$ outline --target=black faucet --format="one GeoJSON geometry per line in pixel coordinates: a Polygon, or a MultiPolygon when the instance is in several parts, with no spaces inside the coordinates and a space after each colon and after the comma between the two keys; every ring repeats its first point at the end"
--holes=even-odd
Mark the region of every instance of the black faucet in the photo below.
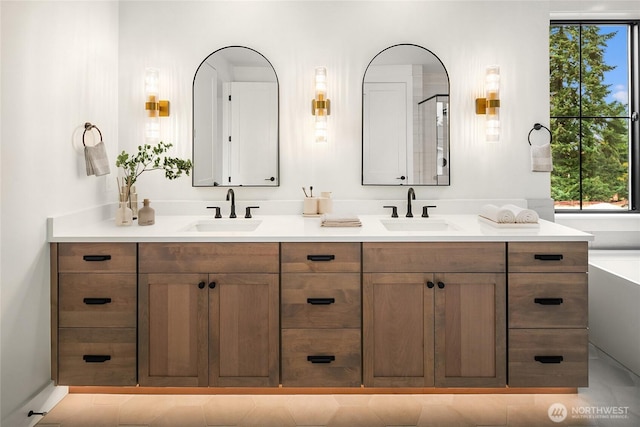
{"type": "Polygon", "coordinates": [[[233,189],[229,188],[226,197],[227,202],[228,201],[229,201],[231,196],[231,209],[230,218],[236,218],[235,205],[235,195],[233,189]]]}
{"type": "Polygon", "coordinates": [[[416,198],[414,189],[409,187],[408,191],[407,200],[407,212],[406,217],[413,217],[411,200],[416,198]]]}

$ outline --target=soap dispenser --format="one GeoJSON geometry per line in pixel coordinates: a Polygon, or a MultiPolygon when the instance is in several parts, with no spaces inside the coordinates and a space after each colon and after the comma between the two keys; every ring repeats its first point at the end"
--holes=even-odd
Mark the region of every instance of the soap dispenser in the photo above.
{"type": "Polygon", "coordinates": [[[151,225],[155,224],[155,213],[154,209],[149,206],[149,199],[143,199],[143,207],[139,209],[138,214],[138,225],[142,226],[151,225]]]}

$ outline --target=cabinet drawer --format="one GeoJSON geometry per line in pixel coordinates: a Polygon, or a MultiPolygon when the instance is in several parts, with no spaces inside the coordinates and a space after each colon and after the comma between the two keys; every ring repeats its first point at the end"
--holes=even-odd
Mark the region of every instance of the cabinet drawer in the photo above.
{"type": "Polygon", "coordinates": [[[136,330],[132,328],[60,328],[59,333],[58,383],[62,385],[99,385],[103,386],[116,385],[136,385],[136,330]]]}
{"type": "Polygon", "coordinates": [[[279,248],[278,243],[177,243],[139,243],[139,267],[140,273],[205,273],[209,272],[224,273],[279,273],[279,248]]]}
{"type": "Polygon", "coordinates": [[[587,273],[517,273],[509,275],[508,305],[509,309],[509,328],[587,328],[588,306],[587,273]]]}
{"type": "Polygon", "coordinates": [[[107,272],[136,273],[136,243],[58,243],[58,272],[107,272]]]}
{"type": "Polygon", "coordinates": [[[281,308],[282,328],[359,328],[361,323],[360,310],[360,273],[308,273],[306,274],[283,274],[281,281],[281,308]]]}
{"type": "Polygon", "coordinates": [[[345,387],[359,387],[361,383],[361,335],[359,329],[283,329],[282,334],[282,386],[345,387]]]}
{"type": "Polygon", "coordinates": [[[59,278],[59,327],[136,327],[136,301],[137,295],[135,274],[94,274],[60,273],[59,278]]]}
{"type": "Polygon", "coordinates": [[[321,242],[316,242],[312,243],[281,243],[281,268],[283,273],[324,272],[360,272],[361,266],[361,248],[360,243],[343,243],[321,242]]]}
{"type": "Polygon", "coordinates": [[[512,329],[509,333],[509,385],[513,387],[588,387],[588,331],[584,329],[512,329]]]}
{"type": "Polygon", "coordinates": [[[508,244],[509,272],[584,272],[588,271],[588,255],[587,242],[514,242],[508,244]]]}
{"type": "Polygon", "coordinates": [[[455,242],[439,243],[422,243],[412,242],[388,243],[363,243],[363,272],[370,272],[447,272],[504,272],[506,263],[504,243],[455,242]]]}

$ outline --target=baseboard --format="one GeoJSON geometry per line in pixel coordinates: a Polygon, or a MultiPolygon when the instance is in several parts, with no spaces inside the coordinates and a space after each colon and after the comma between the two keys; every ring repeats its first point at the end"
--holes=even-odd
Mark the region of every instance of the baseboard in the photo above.
{"type": "Polygon", "coordinates": [[[52,380],[50,381],[28,401],[22,406],[3,418],[0,425],[10,427],[32,427],[41,420],[42,415],[28,415],[30,411],[37,412],[48,412],[64,398],[68,393],[68,387],[64,386],[55,386],[52,380]]]}

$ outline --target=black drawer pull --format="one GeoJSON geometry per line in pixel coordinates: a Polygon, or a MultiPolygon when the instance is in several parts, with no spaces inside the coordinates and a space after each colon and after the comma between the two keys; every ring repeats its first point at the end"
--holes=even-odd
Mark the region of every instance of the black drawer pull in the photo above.
{"type": "Polygon", "coordinates": [[[335,255],[307,255],[307,260],[313,261],[317,261],[322,262],[331,261],[335,259],[335,255]]]}
{"type": "Polygon", "coordinates": [[[83,360],[87,363],[103,363],[112,359],[110,355],[83,355],[83,360]]]}
{"type": "Polygon", "coordinates": [[[310,355],[306,357],[308,361],[315,364],[318,363],[330,363],[335,360],[335,356],[331,355],[326,356],[318,355],[310,355]]]}
{"type": "Polygon", "coordinates": [[[84,255],[83,258],[84,261],[92,262],[96,262],[105,261],[111,260],[111,255],[84,255]]]}
{"type": "Polygon", "coordinates": [[[563,360],[563,356],[534,356],[534,360],[541,363],[546,364],[558,364],[562,362],[563,360]]]}
{"type": "Polygon", "coordinates": [[[307,298],[307,302],[308,304],[317,305],[327,305],[335,303],[335,298],[307,298]]]}
{"type": "Polygon", "coordinates": [[[107,304],[112,302],[112,298],[84,298],[83,300],[84,304],[91,305],[102,305],[107,304]]]}
{"type": "Polygon", "coordinates": [[[536,260],[547,261],[560,261],[564,258],[562,254],[535,254],[534,257],[536,260]]]}
{"type": "Polygon", "coordinates": [[[534,298],[534,303],[542,305],[561,305],[563,302],[563,298],[534,298]]]}

